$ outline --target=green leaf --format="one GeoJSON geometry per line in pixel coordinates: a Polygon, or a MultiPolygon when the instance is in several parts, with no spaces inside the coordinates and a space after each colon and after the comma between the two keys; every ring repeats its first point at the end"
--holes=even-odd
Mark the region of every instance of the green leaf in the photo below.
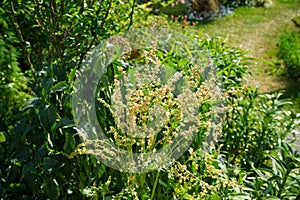
{"type": "Polygon", "coordinates": [[[59,192],[59,186],[56,180],[49,177],[50,178],[46,179],[46,183],[44,185],[46,196],[50,198],[52,200],[52,199],[54,200],[58,199],[59,195],[60,195],[59,192]]]}
{"type": "Polygon", "coordinates": [[[76,147],[76,142],[74,138],[73,134],[69,133],[66,133],[65,136],[65,143],[63,147],[64,151],[68,154],[71,154],[76,147]]]}
{"type": "Polygon", "coordinates": [[[0,132],[0,143],[2,143],[6,141],[5,133],[4,132],[0,132]]]}
{"type": "Polygon", "coordinates": [[[252,198],[248,195],[250,194],[244,193],[237,193],[239,194],[235,194],[231,195],[231,197],[235,197],[231,199],[238,200],[251,200],[252,198]]]}
{"type": "MultiPolygon", "coordinates": [[[[4,159],[4,149],[2,145],[0,145],[0,158],[0,162],[3,162],[1,160],[4,159]]],[[[0,175],[1,177],[1,173],[0,171],[0,175]]]]}
{"type": "Polygon", "coordinates": [[[209,199],[212,200],[219,200],[222,198],[220,196],[216,194],[211,194],[213,195],[210,195],[209,199]]]}
{"type": "Polygon", "coordinates": [[[49,77],[45,77],[42,81],[42,86],[44,94],[47,94],[49,90],[52,86],[54,81],[53,82],[53,78],[49,77]]]}
{"type": "Polygon", "coordinates": [[[35,169],[35,163],[32,161],[30,161],[24,165],[22,169],[22,173],[21,178],[22,179],[30,172],[35,169]]]}
{"type": "Polygon", "coordinates": [[[181,69],[188,64],[189,64],[189,60],[185,59],[181,59],[178,63],[178,67],[181,69]]]}
{"type": "Polygon", "coordinates": [[[47,106],[42,107],[39,112],[39,116],[41,124],[45,129],[50,130],[53,124],[55,123],[56,119],[56,110],[54,106],[50,105],[45,105],[47,106]]]}
{"type": "Polygon", "coordinates": [[[182,199],[187,199],[188,200],[193,199],[193,196],[187,193],[183,195],[182,199]]]}
{"type": "Polygon", "coordinates": [[[60,82],[51,87],[50,92],[53,93],[58,91],[62,91],[66,89],[68,86],[68,84],[64,81],[62,82],[60,82]]]}
{"type": "Polygon", "coordinates": [[[167,188],[168,186],[168,184],[163,181],[160,179],[159,178],[159,182],[162,186],[167,188]]]}
{"type": "Polygon", "coordinates": [[[36,107],[42,103],[42,102],[41,98],[33,98],[28,101],[27,102],[23,108],[22,107],[22,111],[23,111],[29,108],[33,108],[36,107]]]}
{"type": "Polygon", "coordinates": [[[75,73],[77,69],[75,68],[73,68],[68,76],[68,79],[69,83],[72,83],[75,76],[75,73]]]}
{"type": "Polygon", "coordinates": [[[264,196],[266,196],[272,191],[273,187],[273,185],[272,184],[268,185],[268,186],[263,192],[264,196]]]}
{"type": "Polygon", "coordinates": [[[266,197],[262,199],[264,200],[280,200],[280,199],[274,196],[269,196],[271,197],[266,197]]]}
{"type": "Polygon", "coordinates": [[[63,128],[70,128],[74,126],[74,121],[69,119],[70,118],[64,117],[57,123],[56,127],[55,127],[53,132],[55,132],[58,130],[56,129],[63,128]]]}
{"type": "Polygon", "coordinates": [[[43,162],[41,166],[43,170],[47,171],[49,170],[53,170],[57,165],[58,161],[56,159],[49,157],[45,157],[43,160],[43,162]]]}
{"type": "Polygon", "coordinates": [[[21,191],[25,190],[26,188],[25,184],[19,183],[10,183],[9,187],[12,189],[13,189],[14,192],[21,191]]]}

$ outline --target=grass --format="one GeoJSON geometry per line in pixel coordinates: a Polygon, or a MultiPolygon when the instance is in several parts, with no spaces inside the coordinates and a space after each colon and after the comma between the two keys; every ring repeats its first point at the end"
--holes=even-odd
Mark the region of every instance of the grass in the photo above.
{"type": "Polygon", "coordinates": [[[286,108],[300,112],[300,84],[291,79],[286,75],[282,60],[278,59],[277,54],[278,50],[277,46],[279,41],[279,35],[285,30],[294,30],[298,29],[292,21],[293,18],[300,15],[300,0],[273,0],[273,7],[269,8],[241,7],[237,9],[229,16],[207,23],[197,25],[197,28],[202,30],[206,34],[210,36],[218,36],[228,38],[228,44],[239,47],[248,52],[248,57],[256,58],[254,65],[250,66],[251,75],[247,77],[246,84],[252,87],[258,87],[260,93],[270,93],[278,91],[286,91],[284,97],[292,98],[294,105],[286,108]]]}
{"type": "Polygon", "coordinates": [[[228,38],[228,43],[241,48],[247,51],[250,57],[258,58],[255,65],[250,68],[252,76],[248,78],[247,84],[253,87],[259,87],[259,91],[262,93],[268,93],[280,90],[285,89],[290,85],[283,74],[283,68],[282,63],[276,56],[277,52],[278,36],[283,30],[296,28],[291,20],[294,17],[300,12],[300,3],[295,0],[283,2],[279,0],[275,0],[272,8],[267,8],[241,7],[235,10],[232,15],[214,21],[210,23],[200,25],[197,27],[204,30],[202,31],[210,36],[219,36],[228,38]]]}

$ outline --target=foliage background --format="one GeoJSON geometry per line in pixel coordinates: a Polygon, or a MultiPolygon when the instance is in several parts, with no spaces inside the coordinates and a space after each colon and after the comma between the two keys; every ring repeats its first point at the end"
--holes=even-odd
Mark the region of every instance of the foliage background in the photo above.
{"type": "Polygon", "coordinates": [[[218,38],[205,38],[200,35],[195,36],[191,30],[182,30],[193,39],[197,39],[203,48],[210,51],[229,96],[227,102],[232,108],[226,115],[222,134],[217,149],[209,154],[205,154],[196,148],[189,152],[168,170],[139,175],[123,173],[106,167],[92,156],[80,152],[80,138],[75,130],[71,108],[71,98],[75,73],[86,53],[103,39],[124,31],[133,26],[148,24],[148,13],[141,7],[136,7],[134,1],[105,0],[101,1],[67,1],[61,0],[39,1],[5,0],[1,3],[0,14],[0,56],[1,82],[0,91],[2,95],[0,102],[0,199],[81,199],[85,198],[148,199],[190,199],[194,198],[211,199],[289,199],[297,197],[299,190],[299,154],[292,150],[289,143],[284,142],[285,137],[293,134],[300,117],[292,112],[283,110],[282,106],[291,102],[280,99],[280,94],[260,95],[254,89],[243,87],[243,77],[248,71],[247,66],[249,62],[242,50],[227,45],[225,40],[218,38]]]}

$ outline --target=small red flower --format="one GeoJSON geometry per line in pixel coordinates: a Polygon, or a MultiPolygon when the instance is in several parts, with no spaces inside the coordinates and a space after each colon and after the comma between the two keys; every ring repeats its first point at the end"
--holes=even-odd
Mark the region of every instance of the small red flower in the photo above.
{"type": "Polygon", "coordinates": [[[192,20],[191,24],[194,25],[197,23],[193,21],[192,20]]]}

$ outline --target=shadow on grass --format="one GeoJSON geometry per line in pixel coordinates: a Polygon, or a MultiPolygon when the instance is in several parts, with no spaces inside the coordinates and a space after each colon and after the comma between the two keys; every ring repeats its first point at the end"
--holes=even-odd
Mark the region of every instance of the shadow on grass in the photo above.
{"type": "Polygon", "coordinates": [[[300,113],[300,82],[290,78],[287,75],[286,80],[286,87],[282,90],[276,92],[283,92],[282,98],[285,98],[292,99],[290,100],[294,103],[291,105],[286,105],[285,108],[292,111],[296,113],[300,113]]]}

